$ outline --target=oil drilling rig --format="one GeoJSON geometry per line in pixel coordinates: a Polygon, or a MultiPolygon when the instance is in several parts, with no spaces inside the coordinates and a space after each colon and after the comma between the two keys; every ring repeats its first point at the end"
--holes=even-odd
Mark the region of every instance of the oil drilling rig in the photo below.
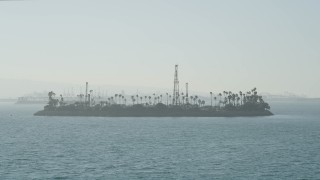
{"type": "MultiPolygon", "coordinates": [[[[178,70],[178,65],[175,65],[174,82],[173,94],[172,105],[180,105],[181,103],[179,88],[178,70]]],[[[190,103],[189,102],[189,101],[188,85],[190,84],[186,83],[185,85],[185,91],[186,89],[185,96],[181,97],[186,99],[182,99],[184,100],[183,101],[185,100],[186,104],[190,103]]],[[[184,94],[182,93],[181,93],[182,95],[184,94]]]]}

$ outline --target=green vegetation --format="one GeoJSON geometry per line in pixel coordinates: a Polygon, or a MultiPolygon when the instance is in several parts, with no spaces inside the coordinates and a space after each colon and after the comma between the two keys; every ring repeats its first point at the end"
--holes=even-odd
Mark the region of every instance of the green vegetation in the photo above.
{"type": "Polygon", "coordinates": [[[34,115],[66,115],[75,116],[79,115],[84,116],[88,115],[89,116],[246,116],[273,115],[270,111],[270,106],[263,100],[262,96],[259,96],[256,87],[245,93],[233,93],[230,91],[225,91],[221,93],[214,94],[213,92],[210,92],[210,105],[206,105],[204,98],[200,98],[198,95],[188,96],[182,93],[178,95],[179,102],[178,105],[173,105],[173,100],[167,92],[165,96],[153,94],[152,96],[145,96],[139,95],[125,96],[121,94],[115,94],[114,96],[105,98],[105,100],[101,100],[101,97],[94,97],[91,91],[83,101],[84,94],[77,95],[78,101],[71,104],[66,104],[61,94],[59,99],[55,99],[55,92],[48,92],[49,102],[44,108],[44,110],[37,113],[34,115]],[[131,102],[127,102],[128,98],[131,102]],[[97,99],[101,101],[96,102],[97,99]]]}

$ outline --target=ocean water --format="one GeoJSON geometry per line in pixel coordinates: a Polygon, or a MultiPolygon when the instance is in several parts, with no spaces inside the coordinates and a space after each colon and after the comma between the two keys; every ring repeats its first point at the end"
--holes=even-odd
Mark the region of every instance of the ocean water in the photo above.
{"type": "Polygon", "coordinates": [[[271,117],[229,118],[129,118],[65,117],[33,117],[33,113],[43,107],[36,105],[16,105],[8,103],[0,103],[0,179],[123,179],[127,180],[138,179],[277,179],[320,179],[320,101],[288,101],[288,102],[272,102],[272,112],[277,115],[271,117]]]}

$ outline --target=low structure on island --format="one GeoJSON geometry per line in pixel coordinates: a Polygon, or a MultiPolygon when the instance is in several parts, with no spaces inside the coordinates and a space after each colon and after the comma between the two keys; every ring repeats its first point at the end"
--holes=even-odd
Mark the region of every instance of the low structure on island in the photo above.
{"type": "Polygon", "coordinates": [[[111,117],[227,117],[250,116],[268,116],[273,115],[270,111],[270,107],[257,92],[256,88],[246,92],[234,93],[230,91],[225,91],[222,93],[214,93],[210,92],[210,105],[206,105],[205,101],[201,99],[197,95],[189,96],[188,91],[188,83],[186,83],[186,92],[179,92],[178,69],[178,65],[175,66],[174,87],[173,94],[165,93],[165,95],[156,95],[155,93],[151,96],[143,96],[139,95],[127,96],[120,94],[115,94],[114,96],[106,98],[97,102],[97,98],[92,95],[92,90],[88,91],[88,83],[86,83],[86,93],[78,95],[79,99],[74,103],[69,104],[65,102],[63,97],[61,94],[59,99],[55,97],[55,93],[52,91],[48,93],[49,99],[48,105],[44,106],[44,110],[35,113],[36,116],[88,116],[111,117]],[[131,103],[127,100],[131,99],[131,103]]]}

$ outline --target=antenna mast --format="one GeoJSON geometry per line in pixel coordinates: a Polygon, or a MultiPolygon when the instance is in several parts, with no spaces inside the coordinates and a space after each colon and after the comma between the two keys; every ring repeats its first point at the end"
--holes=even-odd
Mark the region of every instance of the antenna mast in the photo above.
{"type": "Polygon", "coordinates": [[[85,105],[87,103],[88,99],[88,82],[86,82],[86,86],[85,99],[85,105]]]}
{"type": "Polygon", "coordinates": [[[174,83],[173,98],[173,103],[171,104],[175,105],[178,105],[179,99],[179,87],[178,72],[178,65],[175,65],[175,70],[174,79],[174,83]]]}

